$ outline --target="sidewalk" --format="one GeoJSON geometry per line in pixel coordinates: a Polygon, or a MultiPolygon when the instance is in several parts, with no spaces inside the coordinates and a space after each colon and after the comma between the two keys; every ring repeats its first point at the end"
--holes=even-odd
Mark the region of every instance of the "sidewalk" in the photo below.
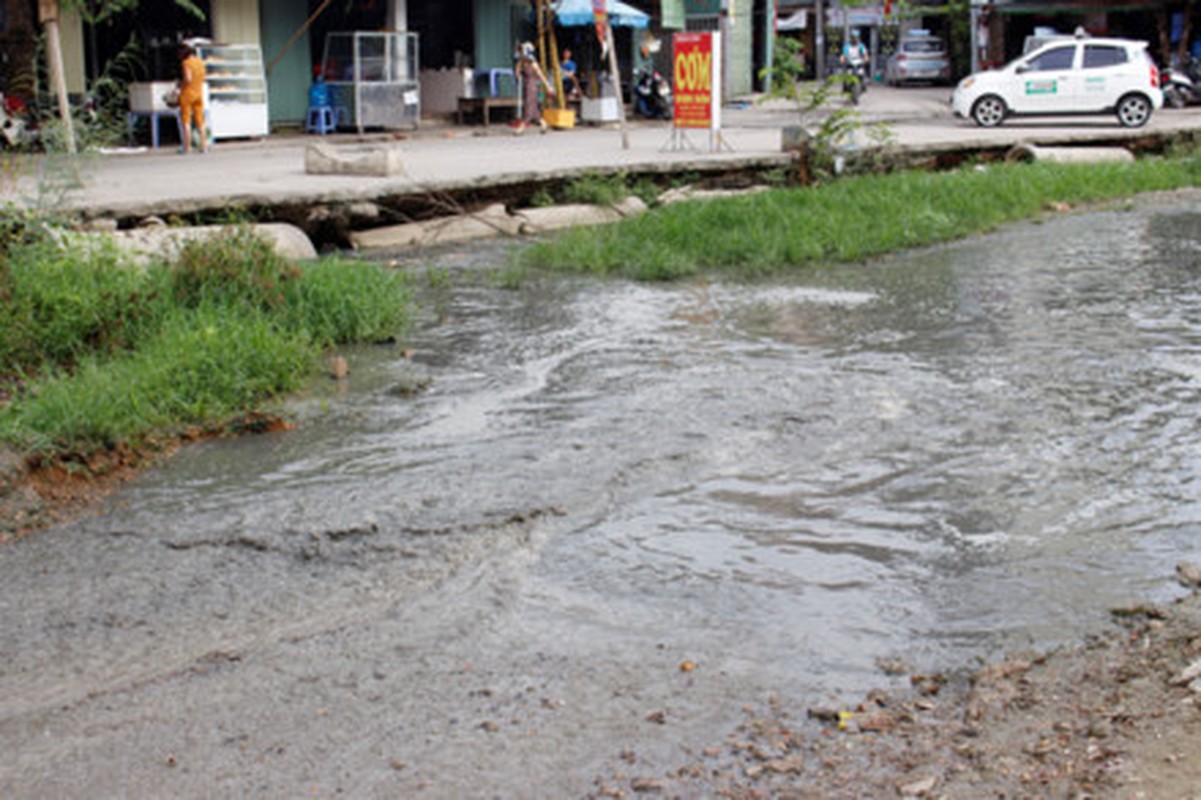
{"type": "MultiPolygon", "coordinates": [[[[314,136],[277,134],[260,141],[219,142],[209,154],[180,155],[172,147],[82,158],[82,184],[55,198],[55,207],[92,217],[184,214],[233,207],[289,206],[363,200],[535,182],[597,170],[681,173],[788,163],[780,148],[781,127],[797,122],[797,114],[788,104],[747,102],[723,108],[723,147],[711,150],[709,132],[688,130],[674,136],[669,124],[631,121],[627,129],[628,149],[618,128],[581,125],[569,130],[513,136],[507,125],[479,126],[424,125],[416,131],[391,134],[314,136]],[[388,142],[402,150],[405,174],[388,177],[309,175],[304,170],[304,149],[312,140],[347,145],[388,142]]],[[[899,149],[925,152],[998,148],[1024,141],[1047,144],[1120,142],[1167,131],[1201,130],[1201,109],[1159,112],[1144,130],[1121,129],[1111,117],[1092,117],[1069,121],[1009,122],[997,129],[985,130],[950,116],[947,88],[898,89],[873,86],[858,108],[863,120],[890,122],[899,149]]],[[[49,179],[28,175],[0,184],[0,199],[29,205],[49,179]]]]}

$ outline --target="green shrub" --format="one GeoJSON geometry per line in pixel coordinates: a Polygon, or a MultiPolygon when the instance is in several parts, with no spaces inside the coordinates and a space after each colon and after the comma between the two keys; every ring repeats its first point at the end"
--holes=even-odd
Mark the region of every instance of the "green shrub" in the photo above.
{"type": "Polygon", "coordinates": [[[409,323],[410,293],[402,273],[386,269],[374,263],[359,262],[344,258],[331,258],[303,267],[298,280],[288,281],[285,286],[287,327],[305,333],[311,341],[320,346],[349,342],[380,340],[402,333],[409,323]]]}
{"type": "Polygon", "coordinates": [[[272,244],[248,226],[231,226],[219,240],[190,240],[182,246],[174,264],[173,284],[175,299],[182,305],[195,307],[212,302],[261,309],[279,309],[284,303],[288,285],[299,278],[301,270],[276,252],[272,244]]]}
{"type": "Polygon", "coordinates": [[[87,353],[111,353],[133,346],[147,329],[153,329],[165,308],[162,277],[134,266],[109,243],[74,241],[55,242],[45,239],[11,244],[0,258],[0,300],[6,313],[0,316],[0,379],[16,372],[56,365],[68,366],[87,353]]]}
{"type": "Polygon", "coordinates": [[[569,203],[611,205],[622,201],[631,194],[624,174],[604,175],[597,173],[587,173],[565,185],[562,191],[563,201],[569,203]]]}
{"type": "Polygon", "coordinates": [[[371,263],[335,258],[296,268],[245,227],[233,227],[223,239],[185,244],[176,263],[136,267],[121,257],[113,246],[10,237],[9,246],[0,255],[0,380],[8,382],[9,403],[0,407],[0,437],[34,454],[53,456],[84,454],[175,432],[188,425],[215,425],[254,409],[265,400],[298,387],[311,372],[319,348],[338,343],[379,340],[404,332],[410,318],[411,296],[402,274],[371,263]]]}

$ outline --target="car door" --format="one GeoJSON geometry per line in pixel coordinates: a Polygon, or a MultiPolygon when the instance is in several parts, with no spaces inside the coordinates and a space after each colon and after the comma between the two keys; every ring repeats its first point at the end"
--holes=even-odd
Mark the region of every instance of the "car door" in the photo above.
{"type": "Polygon", "coordinates": [[[1078,98],[1079,109],[1083,111],[1100,111],[1113,107],[1120,95],[1137,82],[1134,78],[1127,48],[1118,44],[1089,44],[1085,43],[1078,98]]]}
{"type": "Polygon", "coordinates": [[[1069,113],[1076,110],[1079,78],[1079,71],[1075,69],[1079,47],[1077,42],[1048,46],[1017,65],[1014,70],[1009,101],[1011,109],[1020,113],[1069,113]]]}

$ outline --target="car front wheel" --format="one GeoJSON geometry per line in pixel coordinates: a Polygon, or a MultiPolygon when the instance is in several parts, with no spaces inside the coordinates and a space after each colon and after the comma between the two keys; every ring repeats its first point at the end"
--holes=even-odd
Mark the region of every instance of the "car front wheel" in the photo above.
{"type": "Polygon", "coordinates": [[[1116,113],[1120,124],[1125,127],[1134,128],[1143,126],[1149,120],[1152,110],[1151,102],[1145,96],[1138,94],[1131,94],[1123,97],[1116,106],[1116,113]]]}
{"type": "Polygon", "coordinates": [[[1006,113],[1005,102],[995,95],[987,95],[977,100],[971,109],[971,116],[978,126],[987,128],[996,127],[1004,120],[1006,113]]]}

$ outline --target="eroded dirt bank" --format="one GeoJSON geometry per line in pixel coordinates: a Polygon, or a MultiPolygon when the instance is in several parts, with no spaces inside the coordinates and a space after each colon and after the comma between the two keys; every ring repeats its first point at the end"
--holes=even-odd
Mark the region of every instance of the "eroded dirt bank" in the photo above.
{"type": "MultiPolygon", "coordinates": [[[[873,692],[855,707],[802,709],[781,697],[747,711],[747,721],[724,741],[715,743],[665,775],[643,771],[636,751],[626,751],[609,774],[598,780],[593,797],[668,796],[674,797],[791,798],[935,797],[940,798],[1134,798],[1176,800],[1201,797],[1201,613],[1201,594],[1194,592],[1170,604],[1114,610],[1115,629],[1080,646],[1034,655],[1015,655],[965,676],[911,675],[912,688],[902,692],[873,692]]],[[[1184,584],[1197,579],[1199,570],[1192,568],[1184,584]]]]}

